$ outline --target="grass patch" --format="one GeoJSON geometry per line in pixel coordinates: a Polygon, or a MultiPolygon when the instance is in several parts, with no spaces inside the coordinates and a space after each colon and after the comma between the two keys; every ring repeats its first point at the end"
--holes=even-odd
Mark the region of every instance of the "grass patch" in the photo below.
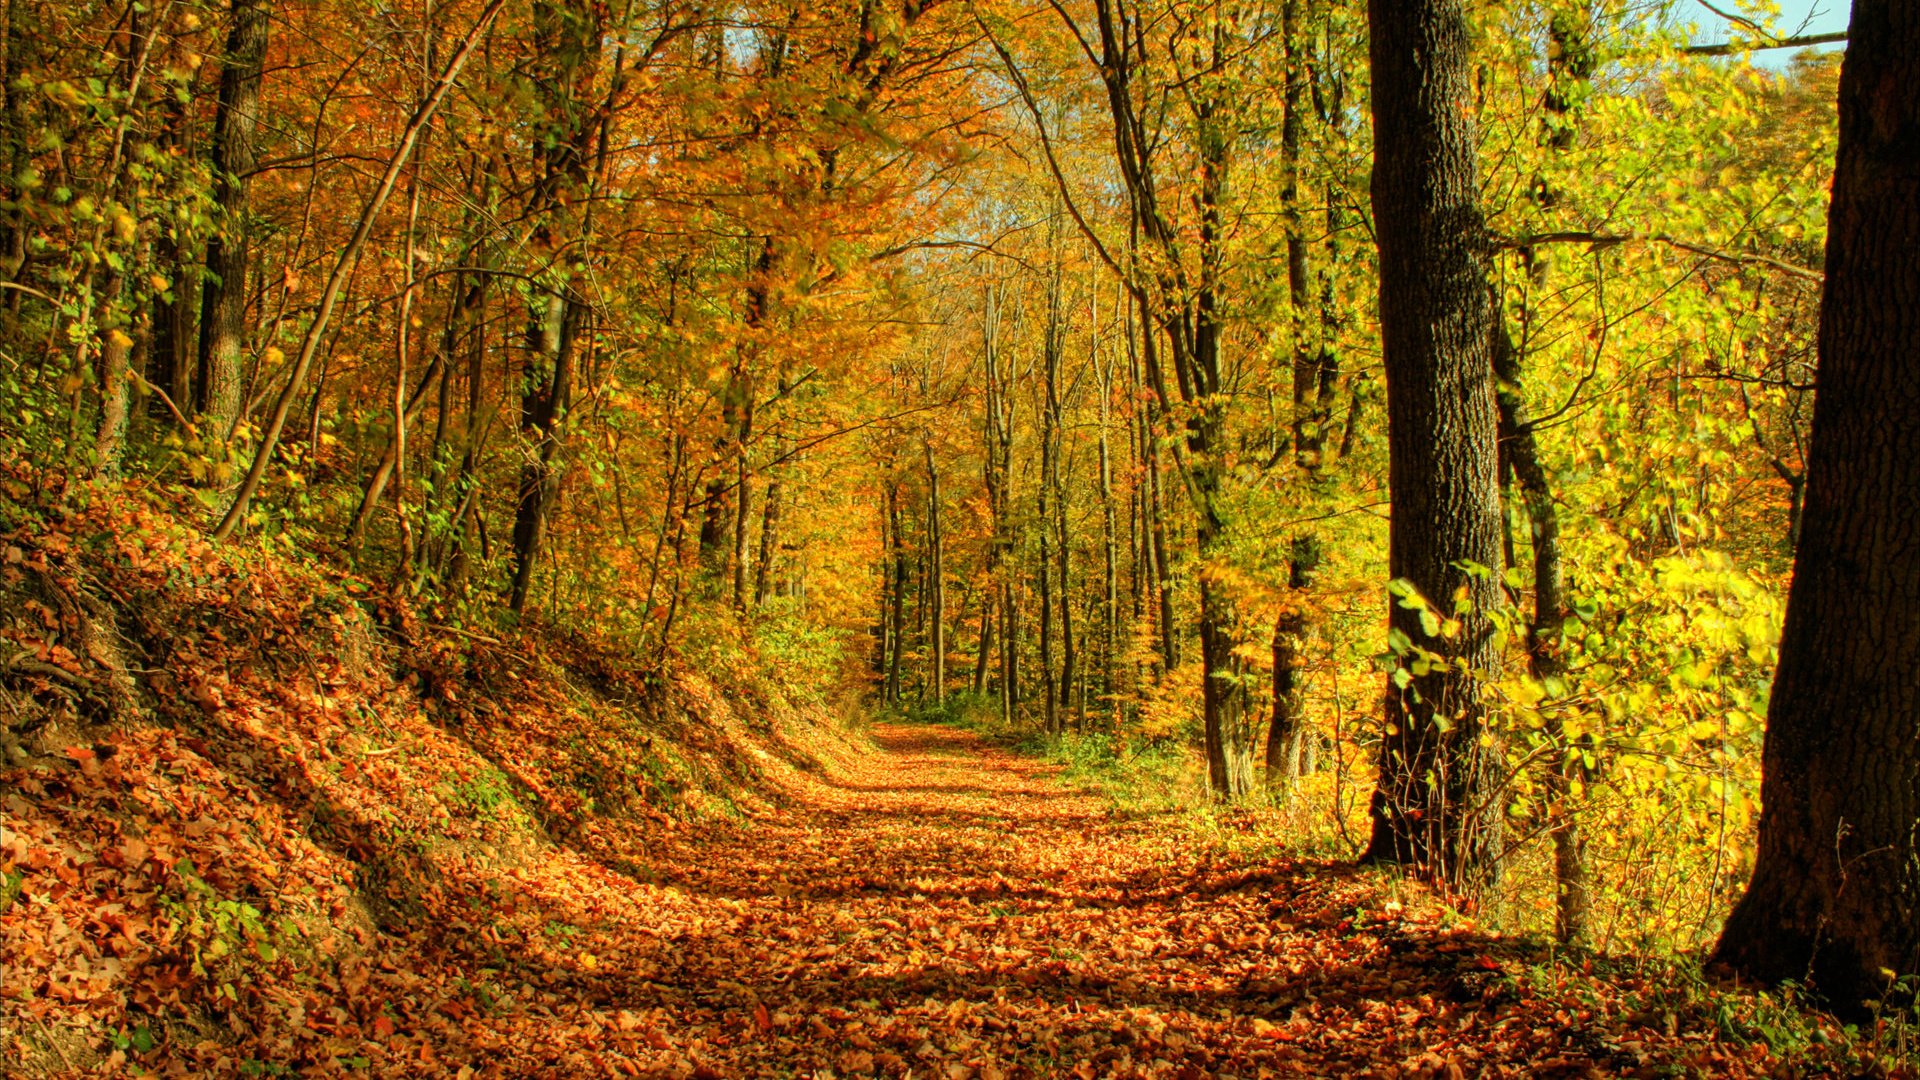
{"type": "Polygon", "coordinates": [[[1205,806],[1195,756],[1177,741],[1103,732],[1069,731],[1051,735],[1021,723],[1009,724],[1002,719],[998,697],[961,692],[937,702],[920,702],[903,709],[904,718],[914,722],[940,724],[960,728],[1018,752],[1062,767],[1061,780],[1102,796],[1115,810],[1130,814],[1182,812],[1205,806]]]}

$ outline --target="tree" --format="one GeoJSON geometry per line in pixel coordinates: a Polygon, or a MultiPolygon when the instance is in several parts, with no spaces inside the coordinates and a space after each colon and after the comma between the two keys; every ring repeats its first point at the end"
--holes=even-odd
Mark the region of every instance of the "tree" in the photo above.
{"type": "Polygon", "coordinates": [[[1839,146],[1832,189],[1805,510],[1766,729],[1757,862],[1748,888],[1727,922],[1715,956],[1739,971],[1766,981],[1809,980],[1844,1015],[1862,1015],[1896,977],[1920,973],[1920,642],[1920,341],[1920,105],[1920,8],[1894,0],[1863,0],[1855,6],[1839,91],[1839,146]]]}
{"type": "Polygon", "coordinates": [[[1497,856],[1498,811],[1488,796],[1492,756],[1483,745],[1482,679],[1499,657],[1490,614],[1500,602],[1501,522],[1497,494],[1496,405],[1491,350],[1496,324],[1487,282],[1487,239],[1478,200],[1475,126],[1460,103],[1471,99],[1470,30],[1459,0],[1372,0],[1369,9],[1376,157],[1372,188],[1380,266],[1380,320],[1388,387],[1391,523],[1388,564],[1396,587],[1389,620],[1398,663],[1388,692],[1379,782],[1372,804],[1373,833],[1363,858],[1409,864],[1435,878],[1461,885],[1491,867],[1497,856]]]}
{"type": "Polygon", "coordinates": [[[255,136],[259,123],[260,84],[268,40],[270,13],[264,0],[233,0],[231,25],[223,62],[212,149],[219,228],[206,242],[206,281],[203,289],[196,404],[216,441],[227,439],[240,419],[247,280],[250,255],[249,188],[255,165],[255,136]]]}

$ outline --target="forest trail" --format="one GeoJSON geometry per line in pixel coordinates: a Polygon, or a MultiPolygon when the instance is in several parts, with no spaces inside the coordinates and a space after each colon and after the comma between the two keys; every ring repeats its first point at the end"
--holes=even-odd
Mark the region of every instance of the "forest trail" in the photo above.
{"type": "Polygon", "coordinates": [[[1560,1004],[1516,993],[1510,945],[1469,930],[1447,930],[1380,898],[1377,883],[1344,867],[1195,852],[1192,834],[1168,818],[1113,813],[1102,799],[1067,789],[1048,767],[951,728],[886,724],[871,731],[878,750],[829,780],[816,775],[783,814],[722,838],[708,835],[648,861],[661,886],[722,917],[698,931],[659,923],[641,930],[649,944],[570,979],[614,1030],[644,1028],[671,1074],[725,1076],[905,1075],[934,1077],[1623,1075],[1658,1059],[1718,1070],[1676,1039],[1657,1052],[1640,1037],[1594,1029],[1560,1004]]]}

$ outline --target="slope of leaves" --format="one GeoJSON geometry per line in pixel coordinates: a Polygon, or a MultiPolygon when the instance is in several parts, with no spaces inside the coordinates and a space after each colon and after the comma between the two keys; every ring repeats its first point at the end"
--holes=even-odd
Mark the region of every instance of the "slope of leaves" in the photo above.
{"type": "Polygon", "coordinates": [[[1603,978],[1556,966],[1372,875],[1240,849],[1206,849],[1164,814],[1126,814],[1061,783],[1054,769],[946,727],[882,725],[858,748],[835,735],[825,713],[786,701],[777,686],[723,685],[690,673],[651,682],[590,643],[526,633],[507,641],[429,627],[404,601],[292,561],[212,552],[166,514],[129,499],[48,521],[15,514],[2,543],[11,745],[0,848],[8,1055],[27,1074],[645,1075],[1186,1076],[1213,1075],[1750,1075],[1859,1065],[1810,1040],[1785,1061],[1749,1034],[1758,999],[1725,997],[1713,1015],[1651,973],[1603,978]]]}

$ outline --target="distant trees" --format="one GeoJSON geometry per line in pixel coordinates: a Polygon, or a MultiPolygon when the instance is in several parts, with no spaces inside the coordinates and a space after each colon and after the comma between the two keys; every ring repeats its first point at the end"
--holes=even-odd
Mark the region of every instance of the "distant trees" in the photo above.
{"type": "Polygon", "coordinates": [[[1740,971],[1767,981],[1805,980],[1848,1015],[1860,1015],[1883,997],[1910,1004],[1916,991],[1895,981],[1920,975],[1920,255],[1920,8],[1896,0],[1857,0],[1839,89],[1839,147],[1832,188],[1806,501],[1765,737],[1758,859],[1747,891],[1729,917],[1715,956],[1740,971]]]}

